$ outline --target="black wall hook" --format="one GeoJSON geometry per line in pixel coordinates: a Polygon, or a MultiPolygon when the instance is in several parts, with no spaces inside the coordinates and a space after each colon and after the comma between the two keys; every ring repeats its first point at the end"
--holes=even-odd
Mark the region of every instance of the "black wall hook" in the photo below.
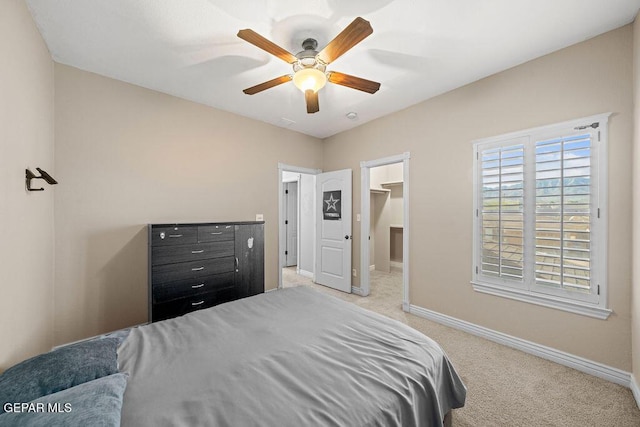
{"type": "Polygon", "coordinates": [[[40,176],[37,176],[32,172],[28,169],[26,169],[26,187],[28,191],[43,191],[45,188],[31,188],[31,179],[41,179],[45,180],[48,184],[53,185],[58,183],[54,178],[45,171],[38,167],[35,168],[40,174],[40,176]]]}

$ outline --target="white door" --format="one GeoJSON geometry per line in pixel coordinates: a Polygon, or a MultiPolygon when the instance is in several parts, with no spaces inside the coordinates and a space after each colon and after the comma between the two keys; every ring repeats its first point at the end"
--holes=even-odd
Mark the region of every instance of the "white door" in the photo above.
{"type": "Polygon", "coordinates": [[[351,263],[352,189],[352,169],[345,169],[316,175],[317,218],[316,225],[316,260],[315,279],[316,283],[346,292],[351,293],[351,263]]]}
{"type": "Polygon", "coordinates": [[[297,215],[298,215],[298,182],[290,182],[288,183],[284,183],[285,217],[286,240],[285,255],[285,267],[293,266],[297,265],[298,225],[297,215]]]}

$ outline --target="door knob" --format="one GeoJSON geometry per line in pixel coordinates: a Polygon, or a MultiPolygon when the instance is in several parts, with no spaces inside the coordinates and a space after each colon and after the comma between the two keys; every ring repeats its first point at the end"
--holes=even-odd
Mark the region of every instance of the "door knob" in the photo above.
{"type": "Polygon", "coordinates": [[[348,240],[352,237],[349,235],[345,235],[345,239],[348,240]]]}

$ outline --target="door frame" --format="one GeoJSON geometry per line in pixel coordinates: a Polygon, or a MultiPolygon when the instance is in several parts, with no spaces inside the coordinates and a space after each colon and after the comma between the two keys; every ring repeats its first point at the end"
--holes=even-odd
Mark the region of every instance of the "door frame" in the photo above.
{"type": "MultiPolygon", "coordinates": [[[[284,216],[283,206],[284,202],[283,179],[283,172],[302,173],[312,175],[316,175],[323,172],[321,169],[314,169],[278,163],[278,237],[278,282],[277,289],[282,289],[282,267],[285,261],[282,248],[286,247],[286,234],[283,226],[284,220],[284,216]]],[[[313,248],[315,261],[315,227],[313,233],[313,239],[314,243],[313,248]]],[[[314,265],[313,278],[315,283],[315,267],[314,265]]],[[[298,210],[300,201],[298,197],[298,210]]],[[[315,211],[315,198],[314,200],[314,213],[315,211]]]]}
{"type": "Polygon", "coordinates": [[[369,268],[370,260],[370,250],[369,246],[370,224],[371,209],[370,202],[370,169],[376,167],[399,163],[403,163],[403,294],[402,307],[403,311],[408,312],[410,308],[409,297],[409,211],[409,167],[410,153],[406,152],[402,154],[369,161],[361,161],[361,230],[360,253],[360,295],[364,296],[368,296],[370,292],[370,272],[369,268]]]}

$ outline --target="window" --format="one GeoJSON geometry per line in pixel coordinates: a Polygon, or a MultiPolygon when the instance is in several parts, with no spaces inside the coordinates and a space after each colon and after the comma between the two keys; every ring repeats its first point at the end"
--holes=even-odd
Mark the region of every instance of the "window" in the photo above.
{"type": "Polygon", "coordinates": [[[606,304],[606,149],[608,114],[577,120],[480,140],[474,142],[474,232],[473,287],[477,291],[547,306],[604,319],[611,313],[606,304]]]}

